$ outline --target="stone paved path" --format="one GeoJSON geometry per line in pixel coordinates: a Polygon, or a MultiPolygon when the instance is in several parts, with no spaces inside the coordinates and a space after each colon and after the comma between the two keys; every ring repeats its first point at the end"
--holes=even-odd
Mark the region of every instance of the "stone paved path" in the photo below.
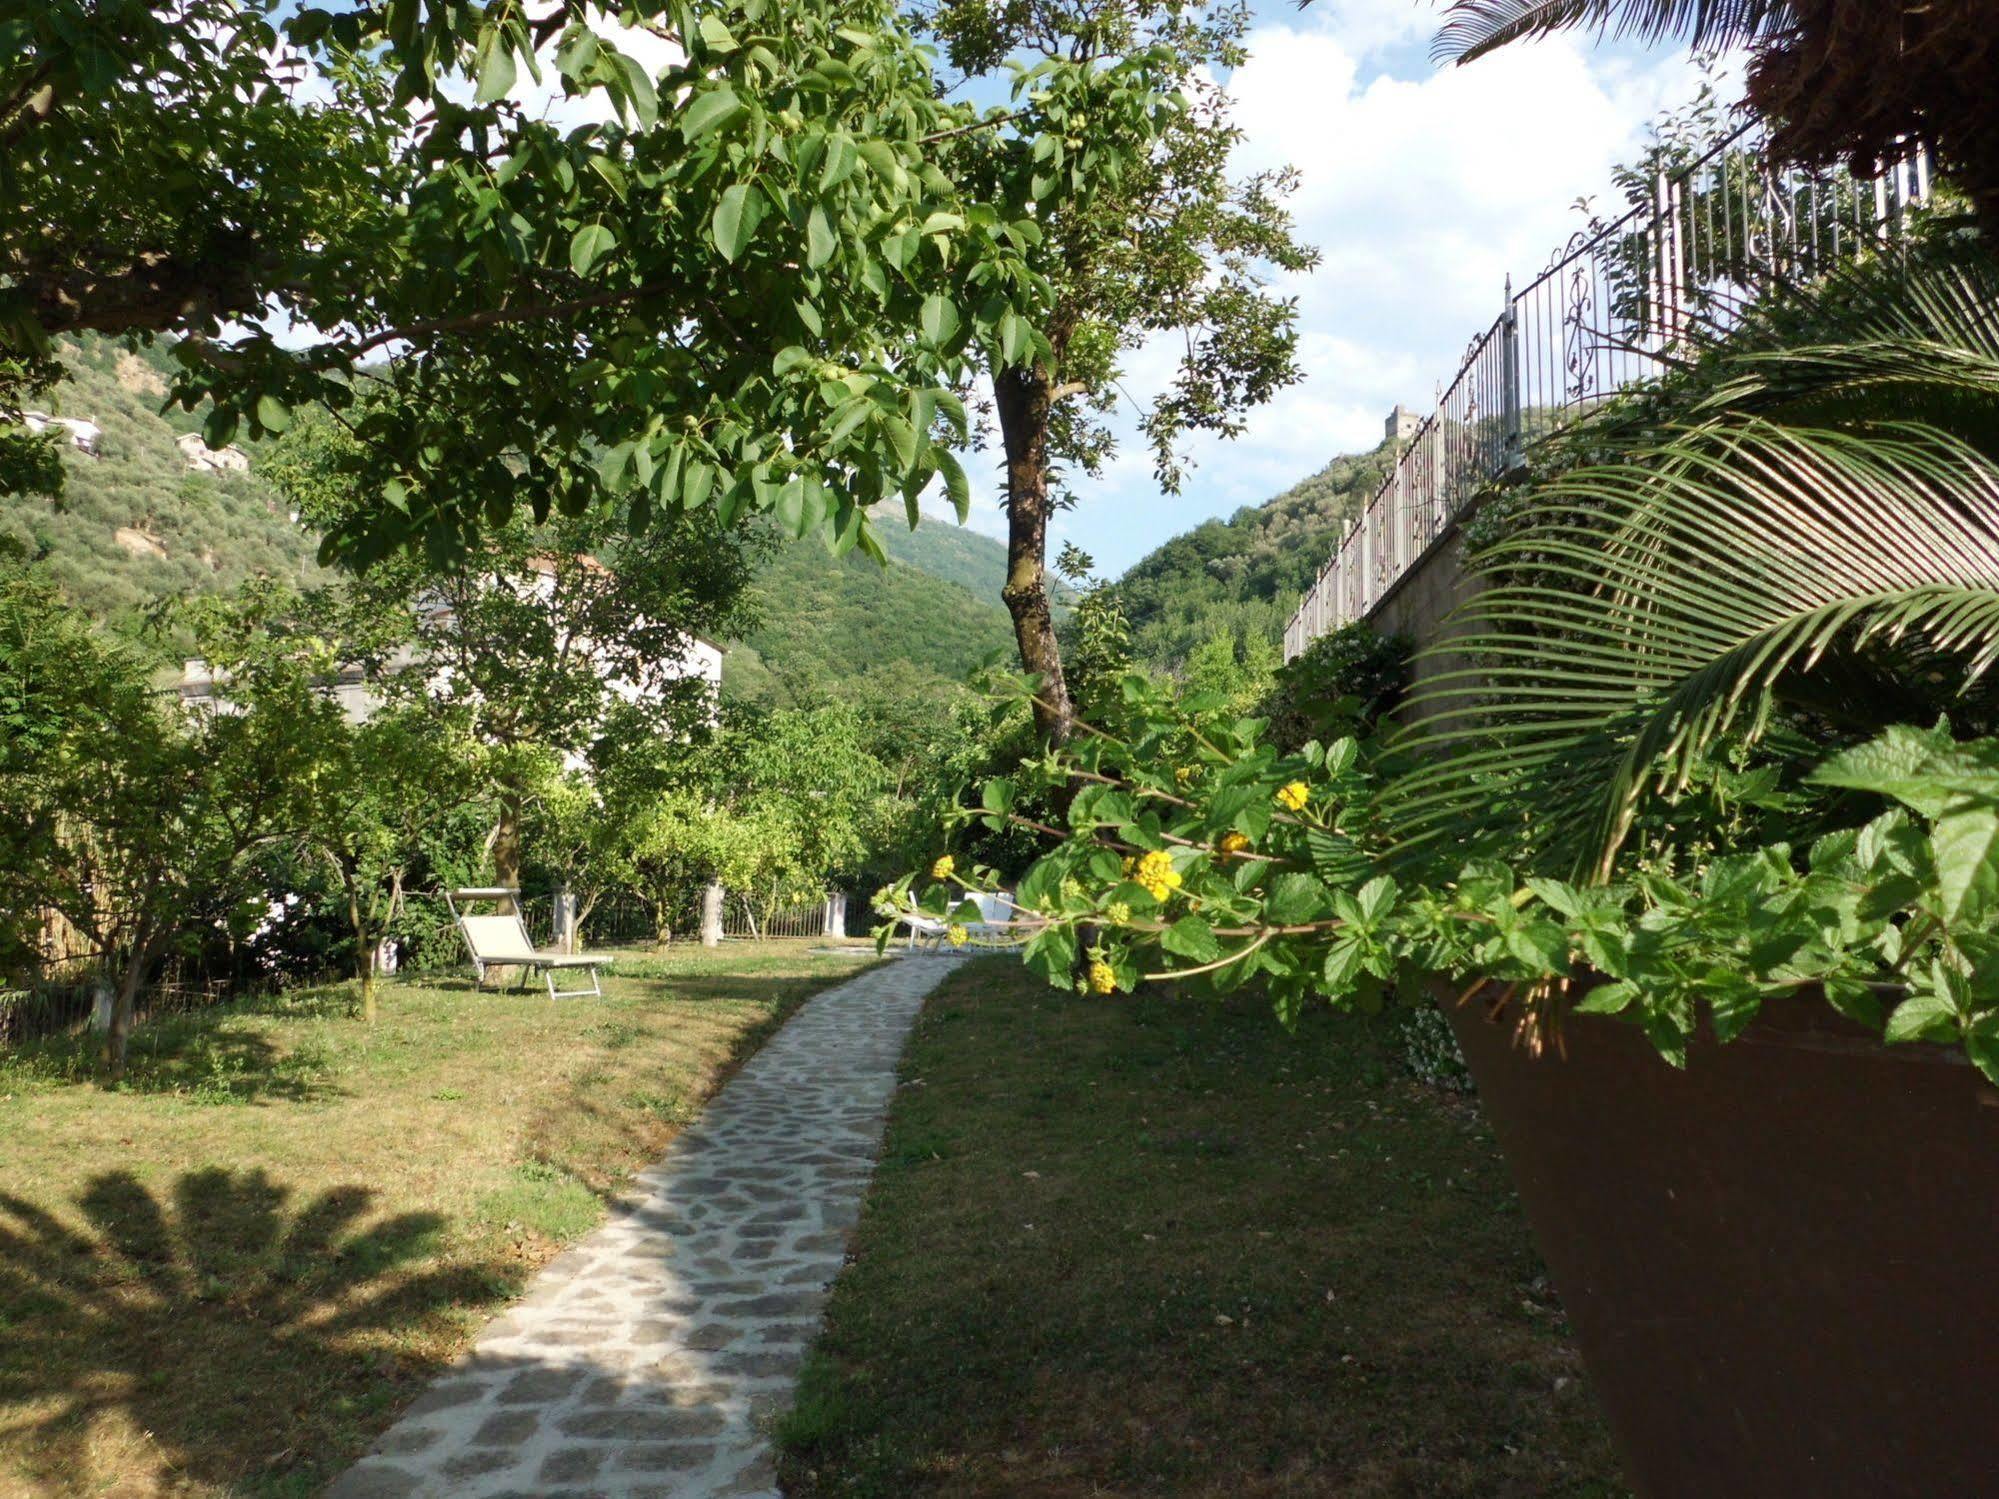
{"type": "Polygon", "coordinates": [[[676,1499],[777,1494],[765,1425],[788,1405],[795,1376],[842,1258],[877,1153],[900,1051],[923,998],[954,965],[948,958],[901,958],[816,995],[732,1078],[602,1227],[547,1267],[521,1303],[486,1328],[470,1354],[420,1398],[362,1461],[331,1486],[326,1499],[404,1499],[408,1496],[676,1499]]]}

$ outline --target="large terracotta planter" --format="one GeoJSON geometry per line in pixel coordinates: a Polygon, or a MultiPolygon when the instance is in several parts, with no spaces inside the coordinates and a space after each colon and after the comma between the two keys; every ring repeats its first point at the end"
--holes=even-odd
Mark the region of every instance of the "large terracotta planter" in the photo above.
{"type": "Polygon", "coordinates": [[[1529,1059],[1481,1000],[1446,1008],[1623,1452],[1632,1486],[1648,1499],[1765,1499],[1999,1496],[1999,1094],[1946,1048],[1884,1046],[1805,998],[1774,1005],[1731,1045],[1697,1044],[1683,1073],[1663,1063],[1633,1026],[1575,1015],[1562,1024],[1566,1055],[1529,1059]]]}

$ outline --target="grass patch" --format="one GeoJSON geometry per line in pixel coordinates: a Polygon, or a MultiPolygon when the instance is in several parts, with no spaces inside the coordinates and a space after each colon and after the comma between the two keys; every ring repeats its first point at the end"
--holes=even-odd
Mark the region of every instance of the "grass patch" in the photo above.
{"type": "Polygon", "coordinates": [[[1393,1022],[1315,1012],[1288,1036],[1260,1001],[1084,1000],[1046,988],[1008,961],[963,966],[930,999],[908,1049],[880,1166],[822,1338],[779,1434],[792,1499],[868,1496],[1571,1496],[1624,1494],[1619,1466],[1494,1145],[1473,1104],[1408,1081],[1395,1064],[1393,1022]]]}
{"type": "Polygon", "coordinates": [[[386,984],[373,1028],[352,1016],[352,992],[341,985],[164,1021],[137,1035],[129,1082],[113,1092],[91,1082],[87,1039],[50,1038],[0,1062],[0,1494],[308,1495],[347,1464],[563,1243],[591,1229],[630,1173],[651,1161],[736,1065],[809,994],[863,966],[795,942],[631,956],[606,977],[606,997],[550,1002],[544,993],[475,994],[462,979],[386,984]]]}

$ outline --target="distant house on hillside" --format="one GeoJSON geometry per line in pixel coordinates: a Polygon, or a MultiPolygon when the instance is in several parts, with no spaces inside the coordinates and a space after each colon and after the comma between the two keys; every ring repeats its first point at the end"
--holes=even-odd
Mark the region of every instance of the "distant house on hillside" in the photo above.
{"type": "Polygon", "coordinates": [[[185,433],[175,438],[175,444],[188,468],[203,472],[249,472],[250,462],[248,455],[232,444],[219,449],[210,448],[199,433],[185,433]]]}
{"type": "Polygon", "coordinates": [[[28,410],[21,413],[22,424],[30,431],[39,434],[52,429],[65,433],[73,447],[90,456],[100,456],[99,444],[102,436],[102,428],[96,423],[87,419],[58,417],[43,412],[28,410]]]}

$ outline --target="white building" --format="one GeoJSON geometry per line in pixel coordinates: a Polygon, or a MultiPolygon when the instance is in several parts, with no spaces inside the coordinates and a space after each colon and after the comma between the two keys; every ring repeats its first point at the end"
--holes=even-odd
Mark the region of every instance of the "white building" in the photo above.
{"type": "MultiPolygon", "coordinates": [[[[724,650],[719,645],[698,636],[688,636],[678,656],[652,664],[648,682],[638,682],[615,676],[606,678],[610,691],[628,703],[663,696],[668,685],[695,679],[707,684],[711,717],[719,705],[724,650]]],[[[382,694],[360,665],[347,665],[323,688],[339,702],[350,723],[365,722],[382,703],[382,694]]],[[[217,690],[227,682],[226,673],[217,674],[201,658],[189,658],[172,688],[186,709],[209,711],[223,705],[217,690]]],[[[541,557],[532,564],[537,592],[546,598],[556,585],[555,561],[541,557]]],[[[416,655],[405,648],[388,668],[397,673],[416,664],[416,655]]],[[[571,768],[581,768],[582,757],[570,755],[571,768]]],[[[590,655],[587,641],[576,643],[582,655],[590,655]]],[[[601,568],[593,559],[584,558],[586,567],[601,568]]],[[[428,606],[449,612],[441,603],[428,606]]]]}
{"type": "Polygon", "coordinates": [[[66,434],[72,446],[90,456],[98,456],[102,430],[98,424],[87,419],[58,417],[42,412],[29,410],[22,412],[22,423],[32,432],[39,434],[52,429],[66,434]]]}

